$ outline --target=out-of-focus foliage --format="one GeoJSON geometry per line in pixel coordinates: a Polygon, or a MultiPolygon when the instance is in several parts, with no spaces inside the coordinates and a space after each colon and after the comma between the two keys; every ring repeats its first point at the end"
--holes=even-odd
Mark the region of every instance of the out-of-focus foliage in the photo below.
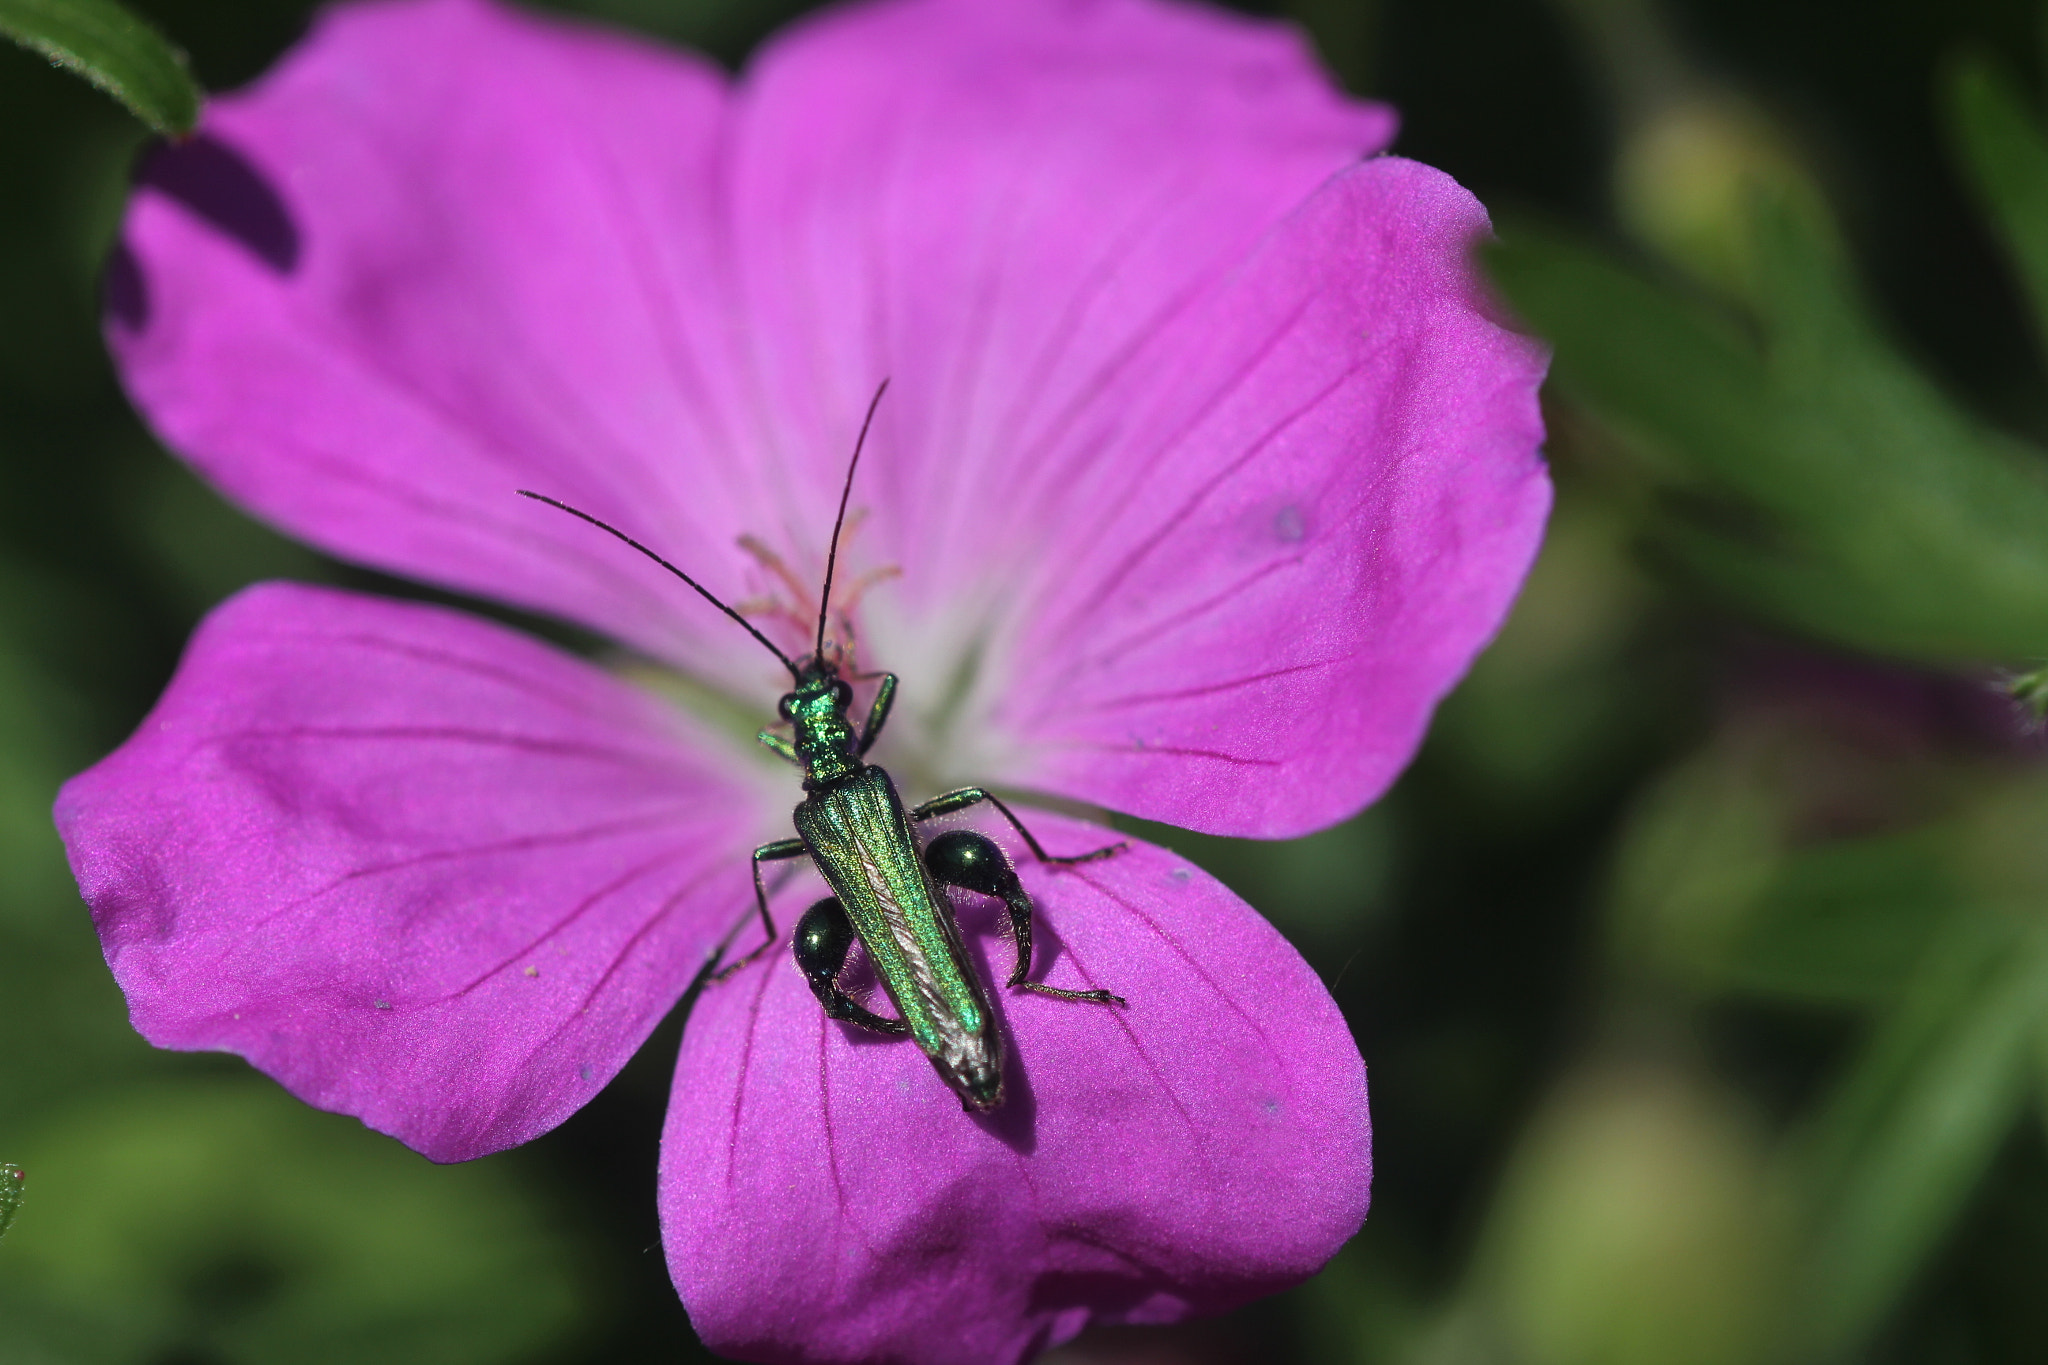
{"type": "Polygon", "coordinates": [[[1784,1331],[1798,1358],[1835,1359],[1862,1347],[1954,1224],[2042,1078],[2037,1058],[2048,1036],[2048,830],[2048,776],[1952,772],[1937,781],[1959,793],[1941,818],[1900,829],[1804,844],[1793,841],[1801,825],[1826,816],[1824,794],[1800,791],[1799,769],[1824,769],[1831,758],[1805,728],[1780,722],[1726,740],[1672,775],[1639,811],[1615,885],[1616,942],[1643,974],[1703,994],[1870,1012],[1871,1034],[1783,1142],[1780,1194],[1796,1203],[1800,1252],[1789,1278],[1799,1310],[1784,1331]]]}
{"type": "MultiPolygon", "coordinates": [[[[1349,1014],[1372,1066],[1379,1182],[1366,1231],[1309,1286],[1212,1324],[1096,1332],[1058,1353],[1071,1362],[1356,1362],[1360,1365],[1776,1365],[2037,1360],[2048,1314],[2048,750],[2023,708],[2048,709],[2048,151],[2036,1],[1300,0],[1293,8],[1351,84],[1402,106],[1399,146],[1472,184],[1506,227],[1491,261],[1504,300],[1557,348],[1549,414],[1560,499],[1542,559],[1502,636],[1442,709],[1423,758],[1383,804],[1296,844],[1245,844],[1146,828],[1224,876],[1296,940],[1349,1014]]],[[[0,55],[0,667],[0,1158],[26,1167],[33,1193],[0,1247],[0,1362],[676,1361],[694,1350],[659,1257],[650,1195],[674,1021],[588,1111],[522,1153],[438,1169],[347,1120],[310,1112],[232,1060],[157,1055],[132,1035],[47,821],[55,786],[136,724],[200,613],[253,578],[314,578],[405,591],[327,562],[242,518],[158,451],[123,406],[96,340],[96,280],[142,131],[106,101],[28,53],[0,55]]],[[[233,0],[143,0],[218,89],[251,79],[294,38],[309,6],[233,0]]],[[[564,7],[738,58],[802,0],[565,0],[564,7]]]]}
{"type": "Polygon", "coordinates": [[[1741,315],[1727,300],[1691,299],[1678,284],[1660,285],[1607,254],[1552,233],[1517,231],[1493,253],[1494,276],[1517,309],[1557,347],[1554,379],[1640,449],[1658,492],[1656,543],[1687,570],[1743,607],[1826,641],[1914,658],[1983,663],[2048,656],[2048,474],[2041,455],[1956,408],[1882,337],[1822,229],[1782,200],[1762,194],[1742,206],[1739,233],[1750,246],[1751,283],[1741,315]]]}
{"type": "Polygon", "coordinates": [[[0,33],[74,72],[115,97],[152,128],[163,133],[187,133],[196,122],[202,97],[187,68],[184,54],[141,18],[115,0],[0,0],[0,33]]]}
{"type": "Polygon", "coordinates": [[[1475,1262],[1472,1291],[1414,1354],[1418,1364],[1499,1355],[1537,1365],[1724,1365],[1760,1359],[1783,1313],[1783,1274],[1789,1249],[1783,1222],[1769,1197],[1765,1146],[1741,1104],[1678,1070],[1619,1065],[1575,1076],[1533,1121],[1506,1175],[1475,1262]]]}
{"type": "Polygon", "coordinates": [[[185,1080],[64,1109],[34,1130],[19,1147],[51,1216],[21,1231],[0,1301],[18,1350],[26,1336],[52,1358],[152,1362],[173,1351],[236,1363],[383,1361],[442,1365],[536,1356],[574,1324],[582,1291],[572,1258],[508,1166],[486,1162],[446,1172],[343,1119],[313,1112],[270,1087],[238,1077],[209,1083],[185,1080]]]}
{"type": "Polygon", "coordinates": [[[2048,338],[2048,136],[2009,76],[1986,58],[1970,53],[1958,59],[1946,84],[1947,113],[1961,163],[2011,262],[2032,312],[2038,336],[2048,338]]]}

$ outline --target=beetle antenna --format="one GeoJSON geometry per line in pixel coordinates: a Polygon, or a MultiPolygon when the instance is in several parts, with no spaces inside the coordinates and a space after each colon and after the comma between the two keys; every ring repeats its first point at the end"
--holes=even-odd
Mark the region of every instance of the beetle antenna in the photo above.
{"type": "Polygon", "coordinates": [[[823,589],[821,593],[814,658],[822,659],[824,639],[839,542],[846,515],[850,493],[862,451],[877,409],[889,383],[886,377],[877,388],[865,415],[847,471],[830,545],[823,589]]]}
{"type": "Polygon", "coordinates": [[[623,531],[584,511],[541,493],[522,489],[516,490],[520,496],[546,504],[578,518],[613,536],[654,562],[685,583],[722,612],[740,625],[779,660],[795,680],[801,676],[797,665],[742,615],[665,558],[623,531]]]}

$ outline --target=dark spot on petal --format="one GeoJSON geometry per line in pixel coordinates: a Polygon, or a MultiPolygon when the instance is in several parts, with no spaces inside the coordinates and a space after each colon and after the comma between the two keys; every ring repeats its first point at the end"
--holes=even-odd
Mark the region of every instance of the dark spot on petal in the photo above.
{"type": "Polygon", "coordinates": [[[1094,1253],[1088,1258],[1108,1268],[1096,1271],[1043,1271],[1033,1283],[1030,1301],[1035,1311],[1085,1306],[1098,1316],[1114,1320],[1134,1311],[1156,1292],[1157,1285],[1178,1283],[1177,1270],[1168,1264],[1158,1264],[1115,1242],[1111,1236],[1074,1227],[1060,1228],[1060,1239],[1094,1253]]]}
{"type": "Polygon", "coordinates": [[[117,242],[109,256],[103,281],[103,302],[106,312],[115,320],[131,331],[140,331],[147,325],[149,313],[148,289],[138,261],[125,242],[117,242]]]}
{"type": "Polygon", "coordinates": [[[393,1006],[389,1002],[381,999],[373,1002],[375,1009],[389,1011],[393,1006]]]}
{"type": "Polygon", "coordinates": [[[181,142],[164,144],[148,157],[138,177],[138,184],[160,191],[229,236],[278,273],[288,274],[295,270],[301,254],[301,237],[280,194],[258,169],[240,153],[210,134],[201,133],[181,142]]]}
{"type": "Polygon", "coordinates": [[[1279,509],[1273,517],[1272,530],[1275,537],[1283,543],[1297,543],[1306,537],[1306,524],[1304,515],[1298,506],[1290,504],[1279,509]]]}

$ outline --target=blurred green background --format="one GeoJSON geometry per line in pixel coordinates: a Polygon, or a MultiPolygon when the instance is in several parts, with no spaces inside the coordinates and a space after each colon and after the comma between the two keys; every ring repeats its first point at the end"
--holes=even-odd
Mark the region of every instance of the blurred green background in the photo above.
{"type": "MultiPolygon", "coordinates": [[[[1297,941],[1346,1009],[1372,1068],[1379,1173],[1368,1227],[1315,1282],[1214,1324],[1095,1332],[1054,1354],[1067,1365],[1318,1361],[1402,1365],[1672,1365],[2039,1361],[2048,1343],[2048,595],[2048,126],[2041,103],[2048,34],[2034,0],[1302,0],[1291,8],[1347,83],[1402,108],[1400,151],[1448,169],[1493,207],[1503,236],[1487,262],[1506,300],[1558,349],[1547,402],[1560,503],[1544,555],[1507,630],[1443,710],[1422,757],[1389,798],[1354,822],[1292,845],[1249,845],[1145,828],[1228,879],[1297,941]]],[[[98,276],[145,129],[103,94],[16,48],[0,49],[0,1070],[0,1158],[28,1168],[27,1200],[0,1249],[0,1365],[668,1361],[702,1356],[665,1276],[652,1209],[655,1151],[677,1020],[582,1115],[520,1152],[440,1169],[347,1119],[311,1112],[233,1059],[155,1054],[130,1032],[47,819],[56,784],[122,739],[154,698],[197,617],[241,583],[276,575],[413,591],[322,560],[238,516],[157,449],[118,393],[97,335],[98,276]]],[[[209,89],[246,82],[302,31],[307,8],[290,0],[155,0],[137,7],[185,48],[209,89]]],[[[575,0],[581,11],[709,49],[731,62],[802,5],[721,0],[575,0]]]]}

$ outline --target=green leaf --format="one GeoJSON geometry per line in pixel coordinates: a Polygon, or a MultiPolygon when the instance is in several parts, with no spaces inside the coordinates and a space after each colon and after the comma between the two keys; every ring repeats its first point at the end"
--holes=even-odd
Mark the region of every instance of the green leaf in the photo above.
{"type": "Polygon", "coordinates": [[[1618,848],[1610,891],[1611,934],[1616,963],[1660,995],[1671,987],[1842,1008],[1880,1008],[1894,1004],[1944,921],[1979,889],[1954,866],[1979,848],[1953,820],[1877,835],[1812,843],[1812,813],[1797,792],[1837,760],[1803,728],[1750,723],[1723,732],[1706,750],[1667,773],[1637,804],[1618,848]]]}
{"type": "Polygon", "coordinates": [[[2048,343],[2048,138],[2007,75],[1982,58],[1970,57],[1958,61],[1949,73],[1944,94],[1950,134],[1959,159],[2017,272],[2032,307],[2038,336],[2048,343]]]}
{"type": "Polygon", "coordinates": [[[21,1168],[11,1163],[0,1163],[0,1236],[4,1236],[13,1222],[22,1202],[24,1187],[24,1175],[21,1168]]]}
{"type": "Polygon", "coordinates": [[[1510,232],[1487,251],[1494,280],[1524,319],[1555,348],[1553,376],[1567,391],[1611,421],[1661,475],[1688,478],[1698,461],[1747,465],[1767,456],[1771,439],[1755,422],[1770,407],[1769,377],[1761,358],[1732,322],[1619,262],[1615,257],[1564,233],[1524,228],[1510,232]]]}
{"type": "Polygon", "coordinates": [[[1943,866],[1943,829],[1828,844],[1788,858],[1753,906],[1722,965],[1724,986],[1744,993],[1843,1005],[1884,1004],[1896,998],[1954,905],[1956,887],[1943,866]]]}
{"type": "Polygon", "coordinates": [[[113,96],[157,132],[174,135],[190,131],[198,117],[202,94],[189,72],[184,55],[144,20],[113,0],[0,0],[0,33],[80,75],[113,96]]]}
{"type": "Polygon", "coordinates": [[[1762,200],[1755,227],[1758,314],[1745,329],[1735,316],[1566,236],[1539,232],[1514,233],[1491,254],[1495,278],[1516,309],[1555,346],[1556,383],[1615,432],[1638,457],[1664,500],[1655,526],[1661,550],[1694,578],[1742,607],[1820,638],[1876,652],[1946,663],[2033,662],[2048,652],[2048,460],[1957,410],[1881,336],[1822,231],[1776,200],[1762,200]]]}
{"type": "Polygon", "coordinates": [[[2021,917],[1986,913],[1956,915],[1924,960],[1904,1000],[1873,1038],[1797,1159],[1815,1193],[1801,1321],[1811,1353],[1823,1360],[1853,1356],[1880,1326],[1908,1282],[1938,1248],[2025,1104],[2037,1040],[2048,1017],[2048,936],[2021,917]]]}

